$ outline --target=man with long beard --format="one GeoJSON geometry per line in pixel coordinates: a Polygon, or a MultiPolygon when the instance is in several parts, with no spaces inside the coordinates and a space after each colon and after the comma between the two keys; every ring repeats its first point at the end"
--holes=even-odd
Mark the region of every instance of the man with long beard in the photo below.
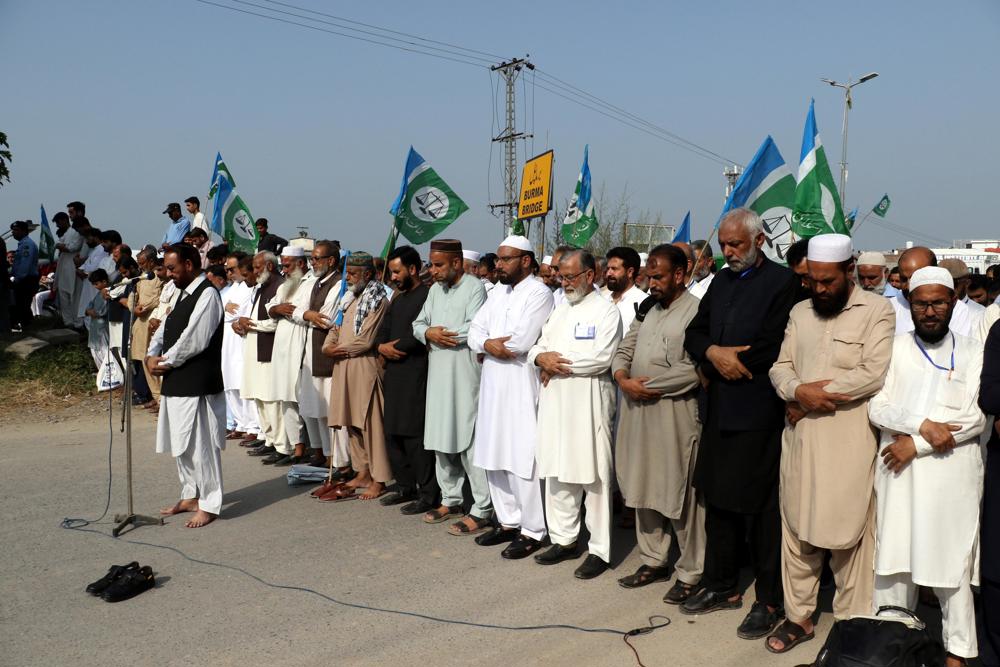
{"type": "Polygon", "coordinates": [[[875,558],[874,609],[887,605],[916,610],[918,585],[932,588],[941,604],[943,636],[947,667],[959,667],[978,654],[972,587],[979,583],[975,553],[978,547],[984,467],[978,439],[987,422],[978,405],[984,346],[977,340],[958,333],[950,324],[957,298],[952,277],[946,269],[927,266],[907,275],[907,290],[914,332],[895,336],[888,373],[882,390],[873,398],[868,409],[872,424],[881,428],[880,457],[875,476],[877,507],[877,536],[875,558]]]}
{"type": "Polygon", "coordinates": [[[868,420],[868,401],[881,388],[888,368],[895,326],[894,310],[888,300],[853,283],[854,263],[850,236],[829,233],[809,239],[807,259],[811,297],[793,307],[779,357],[768,373],[780,398],[786,401],[787,424],[783,432],[780,477],[780,499],[782,523],[782,577],[786,620],[767,640],[767,649],[779,654],[814,636],[814,617],[821,573],[828,552],[836,586],[833,607],[835,621],[869,613],[872,595],[875,513],[873,487],[877,440],[868,420]]]}
{"type": "Polygon", "coordinates": [[[513,541],[500,555],[509,559],[524,558],[540,548],[547,533],[536,461],[536,414],[540,375],[535,367],[527,363],[526,355],[536,342],[553,306],[552,292],[531,273],[533,254],[527,237],[511,235],[501,243],[497,252],[497,269],[500,282],[476,315],[469,330],[469,348],[483,359],[477,422],[474,465],[485,470],[498,524],[491,532],[475,538],[482,547],[513,541]]]}
{"type": "Polygon", "coordinates": [[[781,527],[778,503],[778,477],[785,409],[766,376],[777,357],[790,311],[795,302],[797,278],[787,269],[767,259],[761,249],[765,241],[763,221],[750,209],[736,209],[726,214],[719,226],[718,239],[728,266],[718,272],[686,331],[685,348],[700,367],[707,384],[707,407],[695,470],[694,486],[704,494],[706,505],[706,559],[700,590],[680,606],[684,614],[699,614],[742,607],[742,591],[739,587],[740,555],[747,540],[754,563],[756,602],[736,632],[741,638],[760,638],[772,630],[782,615],[781,567],[781,527]]]}
{"type": "Polygon", "coordinates": [[[376,336],[388,306],[384,285],[377,280],[372,256],[365,252],[354,252],[346,260],[346,278],[349,290],[340,304],[343,316],[340,326],[329,331],[322,347],[322,353],[334,359],[332,374],[333,387],[328,418],[329,426],[346,430],[349,440],[351,466],[357,474],[354,478],[335,487],[321,498],[322,500],[375,499],[384,493],[385,484],[393,477],[386,449],[383,425],[383,396],[380,367],[376,350],[376,336]]]}
{"type": "Polygon", "coordinates": [[[278,404],[287,442],[294,445],[294,451],[278,451],[261,460],[266,465],[286,466],[305,462],[305,446],[301,441],[301,434],[297,394],[304,346],[306,342],[307,327],[291,318],[297,308],[307,307],[312,286],[312,278],[306,280],[304,251],[302,247],[289,245],[284,248],[280,259],[285,279],[273,298],[265,306],[274,328],[274,343],[271,370],[271,382],[273,395],[278,404]]]}
{"type": "Polygon", "coordinates": [[[882,253],[871,251],[861,252],[857,259],[857,270],[858,284],[863,290],[873,292],[879,295],[884,293],[887,282],[887,271],[885,258],[882,253]]]}
{"type": "Polygon", "coordinates": [[[285,279],[277,272],[278,260],[273,253],[261,252],[255,255],[252,261],[253,270],[256,277],[256,285],[251,297],[249,313],[234,323],[233,329],[244,337],[244,370],[240,393],[242,398],[254,401],[264,442],[260,447],[247,451],[250,456],[269,456],[277,452],[287,456],[292,451],[287,439],[279,403],[271,381],[271,369],[274,350],[274,331],[276,324],[269,316],[266,305],[276,294],[285,279]]]}

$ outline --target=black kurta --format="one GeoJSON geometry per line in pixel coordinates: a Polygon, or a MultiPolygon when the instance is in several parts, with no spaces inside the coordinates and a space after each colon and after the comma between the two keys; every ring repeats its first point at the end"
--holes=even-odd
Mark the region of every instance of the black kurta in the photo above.
{"type": "Polygon", "coordinates": [[[413,335],[412,325],[425,301],[429,290],[428,286],[420,285],[412,290],[399,293],[393,297],[376,337],[376,345],[399,339],[395,347],[408,355],[399,361],[388,360],[383,378],[384,428],[387,436],[422,437],[424,430],[424,420],[428,362],[426,346],[419,342],[413,335]]]}
{"type": "Polygon", "coordinates": [[[765,258],[761,264],[742,276],[727,268],[720,271],[711,284],[686,332],[685,347],[709,381],[706,416],[693,484],[706,495],[706,502],[726,510],[749,513],[761,511],[776,498],[780,455],[780,438],[784,423],[784,406],[770,383],[768,371],[778,356],[790,311],[795,302],[797,278],[791,271],[765,258]],[[705,355],[711,345],[727,347],[749,345],[750,349],[738,355],[754,378],[731,381],[723,379],[705,355]]]}

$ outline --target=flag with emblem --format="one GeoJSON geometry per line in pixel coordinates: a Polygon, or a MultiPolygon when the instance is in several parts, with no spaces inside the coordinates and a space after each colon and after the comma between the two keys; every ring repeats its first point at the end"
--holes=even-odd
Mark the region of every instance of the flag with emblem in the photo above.
{"type": "Polygon", "coordinates": [[[437,173],[411,146],[409,151],[399,192],[390,210],[394,218],[395,229],[413,244],[422,244],[432,239],[451,224],[468,209],[467,205],[443,180],[437,173]]]}
{"type": "Polygon", "coordinates": [[[817,235],[831,232],[849,235],[850,231],[845,222],[843,209],[837,189],[817,127],[814,109],[814,101],[811,101],[804,130],[792,218],[792,231],[800,238],[810,238],[817,235]]]}
{"type": "Polygon", "coordinates": [[[253,218],[247,205],[237,192],[231,175],[219,155],[209,196],[214,196],[213,214],[211,224],[211,231],[223,238],[231,251],[238,250],[249,253],[256,252],[259,239],[253,218]]]}
{"type": "Polygon", "coordinates": [[[884,218],[890,207],[891,203],[889,196],[885,193],[878,203],[872,210],[872,212],[880,217],[884,218]]]}
{"type": "Polygon", "coordinates": [[[217,153],[210,188],[208,195],[208,200],[211,201],[218,191],[220,178],[226,178],[233,188],[235,185],[235,181],[229,171],[222,158],[221,153],[217,153]]]}
{"type": "Polygon", "coordinates": [[[562,227],[562,237],[565,242],[583,248],[598,228],[598,223],[594,210],[594,203],[592,197],[591,176],[588,159],[589,153],[589,144],[585,148],[583,162],[574,194],[566,213],[562,227]]]}
{"type": "Polygon", "coordinates": [[[51,230],[43,204],[40,208],[40,236],[38,246],[38,258],[41,260],[48,260],[50,261],[55,259],[55,240],[51,230]]]}
{"type": "Polygon", "coordinates": [[[794,240],[790,225],[795,193],[795,179],[771,136],[767,136],[738,179],[724,206],[723,214],[735,208],[746,207],[757,213],[763,221],[766,241],[763,250],[770,259],[784,263],[784,253],[794,240]]]}

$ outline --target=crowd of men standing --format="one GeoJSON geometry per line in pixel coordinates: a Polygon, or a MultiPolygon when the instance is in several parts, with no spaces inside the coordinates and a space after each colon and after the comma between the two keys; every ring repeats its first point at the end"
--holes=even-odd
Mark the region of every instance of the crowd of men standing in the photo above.
{"type": "MultiPolygon", "coordinates": [[[[223,503],[221,452],[230,438],[268,466],[324,466],[328,478],[310,494],[322,502],[376,500],[487,547],[505,545],[500,555],[550,565],[589,554],[573,573],[581,580],[599,576],[611,565],[612,511],[616,492],[634,512],[641,567],[618,582],[627,589],[674,579],[663,600],[690,615],[743,607],[739,573],[749,552],[756,598],[736,632],[779,654],[813,637],[821,575],[828,567],[835,587],[833,617],[840,621],[888,605],[916,609],[918,586],[932,589],[941,606],[949,667],[978,653],[972,586],[980,586],[987,643],[1000,641],[1000,574],[997,570],[997,469],[982,452],[1000,447],[992,417],[1000,408],[1000,307],[973,307],[961,281],[926,248],[908,249],[898,260],[899,289],[884,294],[889,272],[881,255],[854,252],[849,236],[817,236],[790,249],[787,269],[764,256],[764,229],[759,216],[743,208],[726,214],[717,232],[725,267],[717,271],[707,243],[660,245],[643,257],[630,248],[614,248],[600,261],[587,251],[563,245],[539,264],[527,239],[512,235],[485,259],[456,240],[432,240],[426,264],[409,245],[394,249],[384,261],[322,239],[308,252],[260,229],[262,242],[254,256],[208,247],[173,203],[164,211],[172,220],[160,246],[145,248],[134,261],[116,233],[74,230],[69,214],[56,216],[62,253],[69,255],[94,240],[137,296],[131,324],[132,350],[159,409],[157,450],[174,454],[182,487],[181,500],[163,513],[194,512],[187,526],[203,527],[219,516],[223,503]],[[590,538],[581,544],[581,521],[590,538]]],[[[114,301],[123,294],[93,279],[96,298],[114,301]]],[[[111,273],[85,258],[63,273],[85,266],[107,282],[111,273]]],[[[56,276],[61,307],[79,297],[56,276]]],[[[63,310],[67,322],[77,322],[79,305],[63,310]]],[[[86,308],[87,319],[100,319],[99,308],[86,308]]],[[[186,202],[197,220],[197,200],[186,202]]]]}

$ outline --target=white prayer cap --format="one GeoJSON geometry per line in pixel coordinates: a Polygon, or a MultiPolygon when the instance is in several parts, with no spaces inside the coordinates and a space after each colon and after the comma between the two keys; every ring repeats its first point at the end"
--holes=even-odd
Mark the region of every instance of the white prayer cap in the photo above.
{"type": "Polygon", "coordinates": [[[286,257],[304,257],[305,255],[304,249],[300,246],[286,245],[281,252],[281,256],[286,257]]]}
{"type": "Polygon", "coordinates": [[[532,250],[529,240],[523,236],[517,235],[510,235],[500,243],[500,247],[504,246],[514,248],[526,252],[531,252],[532,250]]]}
{"type": "Polygon", "coordinates": [[[541,264],[547,265],[551,265],[553,259],[552,255],[545,255],[542,260],[541,264]]]}
{"type": "Polygon", "coordinates": [[[648,253],[642,252],[639,253],[640,263],[640,268],[645,267],[648,259],[648,253]]]}
{"type": "Polygon", "coordinates": [[[876,266],[886,266],[886,261],[884,256],[882,253],[871,251],[867,251],[860,253],[856,263],[859,265],[876,266]]]}
{"type": "Polygon", "coordinates": [[[481,257],[481,253],[473,250],[463,250],[462,252],[464,259],[476,262],[479,262],[481,257]]]}
{"type": "Polygon", "coordinates": [[[846,261],[852,258],[853,253],[851,237],[840,234],[824,234],[809,238],[807,256],[808,261],[837,263],[846,261]]]}
{"type": "Polygon", "coordinates": [[[954,282],[950,273],[947,269],[935,266],[930,266],[919,269],[913,273],[909,280],[908,289],[911,294],[919,287],[927,285],[942,285],[950,289],[954,290],[954,282]]]}

